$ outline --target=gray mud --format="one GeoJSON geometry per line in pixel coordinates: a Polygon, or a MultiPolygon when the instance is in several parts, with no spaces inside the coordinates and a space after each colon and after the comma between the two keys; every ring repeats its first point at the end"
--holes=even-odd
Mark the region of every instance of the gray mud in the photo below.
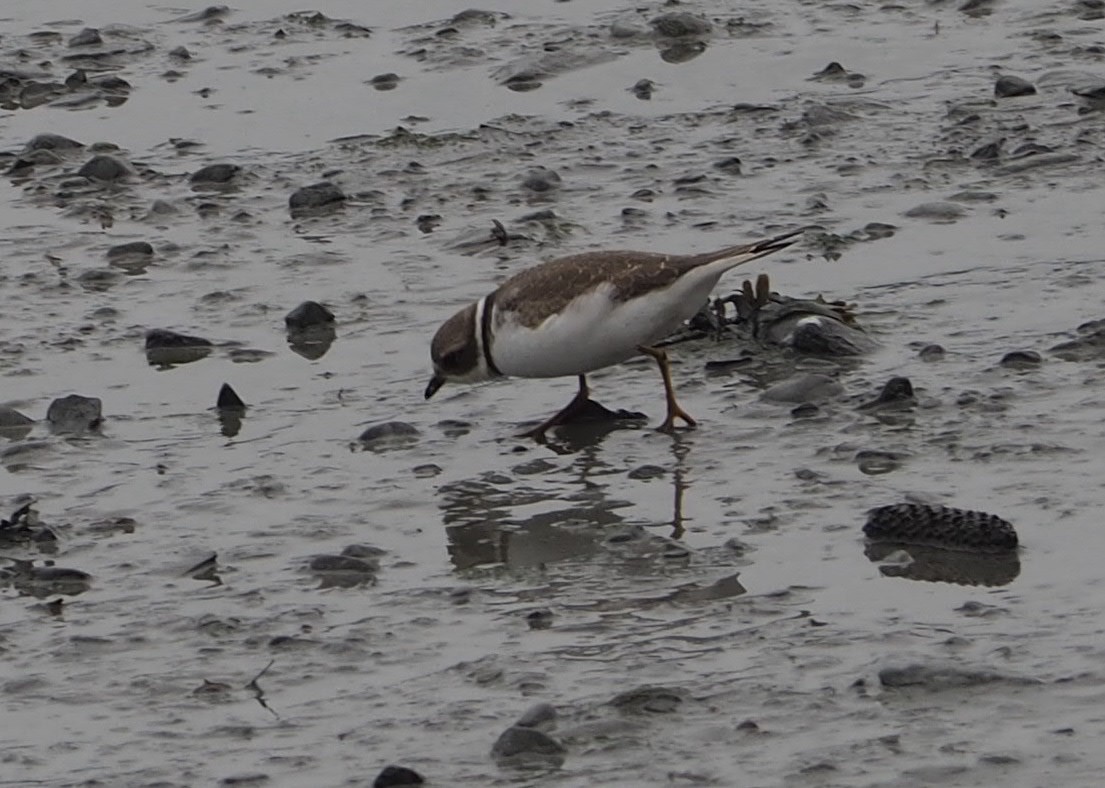
{"type": "MultiPolygon", "coordinates": [[[[1100,707],[1105,685],[1102,489],[1105,263],[1100,244],[1105,46],[1095,3],[1018,1],[925,4],[516,2],[465,15],[466,3],[331,3],[315,12],[280,0],[254,10],[153,7],[129,1],[63,2],[6,3],[0,72],[3,189],[0,242],[0,414],[0,574],[3,785],[369,785],[389,763],[413,769],[434,785],[632,786],[651,785],[1098,785],[1105,765],[1100,707]],[[700,429],[667,437],[636,421],[560,432],[544,447],[510,437],[569,401],[575,381],[507,381],[423,399],[432,331],[453,312],[533,261],[596,247],[698,252],[809,224],[803,243],[756,264],[782,295],[846,301],[879,348],[839,361],[709,338],[672,347],[678,389],[700,429]],[[871,550],[861,532],[868,508],[907,501],[987,512],[1012,522],[1022,546],[997,565],[933,553],[871,550]],[[73,393],[102,402],[102,417],[60,432],[45,417],[52,403],[73,393]],[[817,403],[774,402],[761,392],[799,374],[837,381],[817,403]],[[912,381],[910,402],[866,408],[894,375],[912,381]],[[308,300],[328,309],[334,321],[284,317],[308,300]]],[[[661,420],[663,396],[653,365],[642,359],[592,376],[596,400],[661,420]]]]}

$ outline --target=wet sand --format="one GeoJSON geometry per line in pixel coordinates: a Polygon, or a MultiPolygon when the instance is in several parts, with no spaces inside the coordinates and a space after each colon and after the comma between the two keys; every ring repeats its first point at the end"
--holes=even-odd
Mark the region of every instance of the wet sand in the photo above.
{"type": "Polygon", "coordinates": [[[203,10],[100,2],[17,4],[5,11],[4,197],[0,203],[0,372],[5,402],[37,423],[0,441],[0,517],[29,500],[57,543],[9,539],[0,555],[91,574],[88,590],[7,572],[0,634],[6,782],[30,785],[370,785],[388,763],[413,768],[432,785],[1096,785],[1102,767],[1100,550],[1102,359],[1092,322],[1105,316],[1099,236],[1101,40],[1092,6],[1021,3],[865,8],[803,4],[635,6],[616,3],[521,3],[455,18],[466,4],[328,5],[317,18],[288,3],[189,17],[203,10]],[[880,348],[856,360],[797,358],[782,349],[703,340],[672,348],[681,400],[701,426],[673,437],[657,433],[664,396],[647,358],[592,376],[596,400],[649,415],[647,425],[558,433],[547,447],[511,437],[573,396],[573,379],[451,387],[425,403],[429,339],[441,321],[525,264],[595,247],[697,252],[809,225],[803,244],[724,278],[721,293],[764,271],[780,294],[846,300],[880,348]],[[1014,523],[1022,547],[997,568],[955,559],[920,579],[895,575],[903,556],[873,554],[861,531],[868,508],[908,500],[993,512],[1014,523]],[[800,371],[830,374],[845,390],[808,419],[759,396],[768,385],[800,371]],[[87,434],[57,433],[44,421],[51,402],[73,392],[103,400],[103,425],[87,434]],[[290,345],[283,316],[308,299],[334,312],[333,341],[290,345]],[[144,337],[159,327],[212,342],[192,363],[149,364],[144,337]],[[917,403],[893,412],[858,409],[893,375],[911,379],[917,403]],[[332,210],[293,216],[290,195],[325,180],[346,195],[332,210]],[[540,703],[556,709],[508,758],[498,737],[540,703]],[[130,174],[105,184],[75,174],[98,152],[118,158],[130,174]],[[710,30],[686,36],[657,35],[653,21],[671,12],[690,13],[710,30]],[[386,421],[413,425],[414,437],[365,447],[357,436],[386,421]],[[249,406],[230,428],[213,407],[224,382],[249,406]],[[73,151],[28,152],[24,144],[47,131],[84,143],[73,151]],[[993,89],[1001,74],[1025,78],[1037,93],[999,99],[993,89]],[[224,184],[194,183],[192,173],[221,162],[241,168],[224,184]],[[704,365],[748,350],[764,365],[717,372],[704,365]],[[109,249],[144,240],[153,254],[108,258],[109,249]],[[1009,351],[1037,351],[1039,363],[1001,364],[1009,351]],[[534,190],[536,167],[560,176],[553,189],[534,190]],[[70,44],[83,28],[97,28],[102,44],[70,44]],[[932,362],[918,352],[934,342],[947,352],[932,362]]]}

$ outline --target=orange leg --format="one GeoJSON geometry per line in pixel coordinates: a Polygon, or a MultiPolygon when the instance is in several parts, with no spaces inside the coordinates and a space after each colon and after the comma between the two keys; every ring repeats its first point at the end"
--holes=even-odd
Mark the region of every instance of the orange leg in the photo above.
{"type": "Polygon", "coordinates": [[[641,345],[637,347],[640,352],[651,357],[656,360],[662,377],[666,396],[667,414],[665,420],[657,429],[663,432],[674,432],[676,417],[682,420],[690,427],[696,427],[696,421],[680,407],[676,399],[674,388],[672,381],[670,365],[667,354],[664,350],[641,345]]]}
{"type": "Polygon", "coordinates": [[[519,435],[518,438],[531,438],[540,443],[544,443],[546,431],[567,421],[585,407],[589,397],[589,391],[585,376],[581,374],[578,378],[579,382],[579,390],[571,402],[561,410],[536,427],[519,435]]]}

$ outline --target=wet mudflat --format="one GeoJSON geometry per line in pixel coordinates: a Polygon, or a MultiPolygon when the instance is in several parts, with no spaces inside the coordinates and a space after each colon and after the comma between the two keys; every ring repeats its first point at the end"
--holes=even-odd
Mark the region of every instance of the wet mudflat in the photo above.
{"type": "Polygon", "coordinates": [[[275,2],[251,11],[100,3],[24,3],[6,9],[0,76],[5,184],[0,210],[0,376],[0,480],[2,781],[32,785],[399,785],[413,769],[433,785],[1096,785],[1102,768],[1100,699],[1105,692],[1100,526],[1105,288],[1099,238],[1104,43],[1094,3],[945,3],[919,6],[523,3],[476,12],[447,1],[380,8],[337,2],[314,11],[275,2]],[[782,296],[843,302],[877,346],[841,359],[728,332],[673,344],[677,387],[700,429],[659,435],[663,390],[647,358],[592,376],[594,399],[650,420],[562,430],[545,447],[511,437],[569,400],[575,381],[506,381],[423,400],[430,336],[442,320],[525,264],[593,247],[697,252],[808,225],[803,243],[723,279],[722,296],[763,272],[782,296]],[[990,512],[1013,523],[1021,547],[1001,554],[865,543],[867,509],[906,502],[990,512]]]}

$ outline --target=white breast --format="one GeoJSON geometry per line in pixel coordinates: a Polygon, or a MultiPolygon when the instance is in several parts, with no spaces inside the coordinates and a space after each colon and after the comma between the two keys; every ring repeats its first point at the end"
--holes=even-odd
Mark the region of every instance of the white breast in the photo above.
{"type": "Polygon", "coordinates": [[[575,299],[561,312],[551,316],[535,328],[528,328],[511,319],[509,313],[496,312],[491,354],[496,366],[505,375],[523,377],[554,377],[584,374],[621,362],[637,354],[639,345],[648,345],[668,335],[699,309],[720,277],[722,271],[697,269],[688,273],[667,288],[622,302],[611,299],[612,286],[604,285],[575,299]]]}

